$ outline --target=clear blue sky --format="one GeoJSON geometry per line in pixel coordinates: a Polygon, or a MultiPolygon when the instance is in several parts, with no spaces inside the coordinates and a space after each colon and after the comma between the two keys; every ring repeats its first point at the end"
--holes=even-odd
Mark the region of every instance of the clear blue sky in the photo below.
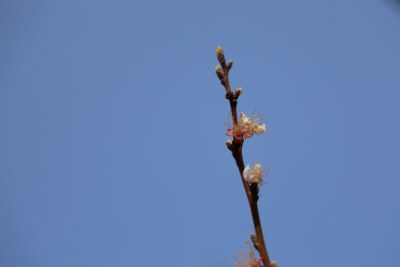
{"type": "Polygon", "coordinates": [[[247,202],[233,159],[225,146],[225,121],[228,116],[228,104],[224,98],[224,91],[215,75],[215,48],[220,44],[235,63],[231,73],[232,86],[244,88],[238,109],[248,113],[255,111],[263,113],[269,133],[245,142],[244,154],[245,163],[259,162],[271,169],[259,203],[266,240],[272,259],[277,259],[279,266],[370,267],[400,267],[400,7],[394,0],[282,1],[138,1],[16,1],[2,0],[0,7],[0,267],[134,267],[138,266],[205,267],[232,267],[236,249],[245,249],[245,242],[253,230],[247,202]]]}

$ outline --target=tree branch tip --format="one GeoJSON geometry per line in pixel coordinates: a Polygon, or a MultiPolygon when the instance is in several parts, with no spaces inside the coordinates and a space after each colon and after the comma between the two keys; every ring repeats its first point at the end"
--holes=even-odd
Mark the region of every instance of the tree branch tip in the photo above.
{"type": "Polygon", "coordinates": [[[223,68],[224,67],[226,66],[225,58],[223,50],[219,45],[216,50],[217,58],[223,68]]]}
{"type": "Polygon", "coordinates": [[[265,243],[262,231],[258,208],[259,188],[261,184],[253,179],[254,172],[248,173],[248,179],[246,179],[244,171],[245,167],[242,154],[242,149],[245,139],[250,137],[255,134],[260,134],[265,132],[266,130],[265,124],[260,124],[258,118],[250,119],[241,114],[241,119],[238,121],[237,111],[238,97],[242,94],[243,90],[242,88],[237,88],[234,92],[231,90],[229,78],[229,72],[233,65],[233,61],[231,58],[227,63],[226,61],[223,49],[219,45],[216,50],[216,55],[220,64],[216,67],[215,71],[221,83],[224,87],[226,92],[225,97],[229,102],[232,116],[233,126],[228,129],[227,135],[232,136],[232,140],[227,140],[226,143],[227,148],[231,151],[233,157],[239,170],[240,174],[250,207],[251,213],[256,234],[251,234],[251,238],[254,248],[259,252],[260,256],[251,266],[258,267],[262,266],[267,267],[277,267],[277,263],[274,261],[271,263],[265,243]]]}

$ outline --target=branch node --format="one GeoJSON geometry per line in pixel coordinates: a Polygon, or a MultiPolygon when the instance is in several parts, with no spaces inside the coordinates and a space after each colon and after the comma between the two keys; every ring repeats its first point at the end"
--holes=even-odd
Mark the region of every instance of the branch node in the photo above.
{"type": "Polygon", "coordinates": [[[225,98],[230,101],[234,101],[235,99],[234,94],[230,91],[225,94],[225,98]]]}
{"type": "Polygon", "coordinates": [[[250,186],[251,191],[253,200],[254,202],[258,202],[259,198],[259,185],[256,183],[252,183],[250,186]]]}

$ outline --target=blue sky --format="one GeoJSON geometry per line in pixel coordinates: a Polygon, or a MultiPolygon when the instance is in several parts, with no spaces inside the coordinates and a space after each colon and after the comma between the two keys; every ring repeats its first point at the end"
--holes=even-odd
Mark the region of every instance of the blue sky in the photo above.
{"type": "Polygon", "coordinates": [[[277,260],[280,266],[364,266],[400,266],[400,227],[400,104],[400,9],[395,1],[374,0],[304,1],[63,1],[5,1],[0,2],[0,233],[0,267],[167,266],[217,267],[232,266],[236,249],[245,249],[245,243],[253,229],[247,202],[233,159],[225,146],[225,124],[230,109],[214,71],[216,64],[215,49],[219,44],[234,61],[231,77],[232,86],[244,88],[238,109],[250,114],[255,111],[263,114],[269,133],[247,140],[244,149],[244,163],[259,162],[270,169],[259,203],[264,232],[271,258],[277,260]]]}

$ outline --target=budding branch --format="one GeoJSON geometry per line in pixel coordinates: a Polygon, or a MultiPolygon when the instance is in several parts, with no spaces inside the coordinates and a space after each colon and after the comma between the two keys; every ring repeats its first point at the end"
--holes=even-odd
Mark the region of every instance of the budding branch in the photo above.
{"type": "MultiPolygon", "coordinates": [[[[242,152],[242,148],[244,143],[244,137],[238,137],[234,135],[232,143],[227,145],[229,150],[230,150],[238,168],[248,201],[250,208],[256,234],[256,238],[252,238],[253,244],[260,254],[265,267],[273,267],[270,260],[265,243],[262,230],[258,208],[258,193],[259,189],[257,183],[250,184],[244,179],[243,174],[244,169],[245,169],[242,152]]],[[[238,91],[232,92],[229,81],[229,72],[234,62],[231,59],[226,65],[225,57],[222,48],[218,47],[217,50],[217,58],[220,64],[216,69],[216,73],[226,91],[225,98],[229,101],[233,123],[234,127],[238,125],[237,108],[238,98],[241,92],[238,91]]]]}

